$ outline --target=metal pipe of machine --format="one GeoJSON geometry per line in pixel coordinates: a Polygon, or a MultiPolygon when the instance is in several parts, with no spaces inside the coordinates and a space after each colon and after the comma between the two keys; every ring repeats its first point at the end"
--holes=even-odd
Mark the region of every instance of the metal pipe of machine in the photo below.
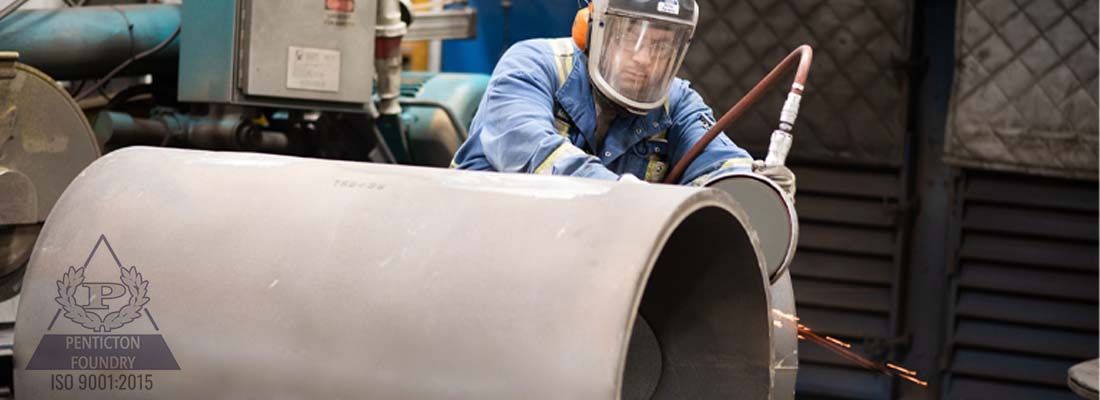
{"type": "MultiPolygon", "coordinates": [[[[744,211],[732,197],[719,190],[553,177],[327,161],[255,154],[223,153],[133,147],[108,154],[77,177],[54,208],[36,244],[24,283],[15,335],[15,391],[25,398],[611,398],[767,398],[792,388],[773,389],[777,364],[773,335],[794,336],[776,324],[764,258],[744,211]],[[95,390],[111,381],[137,390],[95,390]]],[[[789,297],[789,285],[777,292],[789,297]]]]}
{"type": "MultiPolygon", "coordinates": [[[[0,21],[0,51],[17,51],[21,62],[30,65],[59,80],[92,79],[102,77],[113,68],[141,52],[150,49],[168,38],[181,23],[178,5],[118,5],[17,11],[0,21]]],[[[178,38],[160,51],[130,66],[122,75],[151,73],[158,66],[175,69],[178,52],[178,38]]]]}
{"type": "Polygon", "coordinates": [[[125,113],[104,110],[97,115],[94,129],[98,138],[110,148],[116,148],[134,145],[152,145],[185,144],[195,148],[219,150],[236,150],[278,152],[286,151],[289,146],[288,138],[285,133],[276,131],[267,131],[254,124],[247,122],[240,114],[231,112],[227,113],[215,112],[210,115],[190,115],[171,112],[159,112],[148,118],[134,117],[125,113]]]}
{"type": "Polygon", "coordinates": [[[377,16],[375,54],[375,69],[377,76],[377,80],[379,103],[378,110],[381,115],[391,117],[400,114],[401,110],[398,98],[400,94],[402,62],[401,51],[400,47],[402,38],[407,32],[407,26],[401,19],[401,14],[398,0],[379,0],[377,7],[377,16]]]}

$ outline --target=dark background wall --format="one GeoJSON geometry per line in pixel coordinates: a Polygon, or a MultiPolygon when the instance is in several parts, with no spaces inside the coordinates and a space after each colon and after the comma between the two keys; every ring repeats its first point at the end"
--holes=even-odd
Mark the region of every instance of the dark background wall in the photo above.
{"type": "MultiPolygon", "coordinates": [[[[1097,139],[1097,12],[1095,0],[1034,1],[1020,0],[699,0],[703,11],[698,32],[682,71],[720,115],[791,49],[804,42],[815,46],[816,56],[798,126],[790,164],[799,177],[798,208],[802,229],[798,253],[792,267],[799,317],[817,331],[847,340],[860,352],[876,360],[900,363],[918,371],[930,384],[924,388],[862,370],[807,343],[800,348],[799,398],[1075,398],[1064,385],[1068,366],[1097,356],[1098,200],[1095,157],[1097,139]]],[[[444,70],[488,73],[507,45],[526,38],[567,36],[576,6],[573,0],[516,1],[474,0],[480,14],[478,39],[444,44],[444,70]]],[[[726,133],[761,158],[782,100],[779,89],[726,133]]]]}

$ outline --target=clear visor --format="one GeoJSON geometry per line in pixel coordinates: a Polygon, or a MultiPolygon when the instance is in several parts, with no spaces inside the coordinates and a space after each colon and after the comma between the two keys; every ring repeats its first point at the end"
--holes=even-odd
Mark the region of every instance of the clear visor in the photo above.
{"type": "Polygon", "coordinates": [[[633,102],[642,104],[663,103],[673,79],[687,49],[691,34],[691,26],[661,21],[641,19],[609,14],[606,18],[606,32],[603,37],[602,50],[598,64],[598,73],[614,93],[605,93],[611,97],[619,96],[633,102]]]}

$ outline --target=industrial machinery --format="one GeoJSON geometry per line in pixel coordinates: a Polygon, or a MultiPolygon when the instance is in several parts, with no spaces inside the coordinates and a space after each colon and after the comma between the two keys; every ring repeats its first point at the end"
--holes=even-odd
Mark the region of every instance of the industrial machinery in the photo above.
{"type": "Polygon", "coordinates": [[[6,11],[0,21],[0,64],[0,232],[0,301],[13,297],[36,234],[59,195],[76,174],[103,153],[134,145],[265,152],[331,159],[447,165],[443,159],[459,145],[487,82],[486,76],[471,74],[408,75],[413,90],[402,97],[399,54],[394,50],[404,36],[419,39],[472,37],[475,15],[469,7],[414,13],[407,3],[395,1],[326,1],[313,5],[295,1],[267,2],[190,0],[181,5],[145,4],[6,11]]]}
{"type": "MultiPolygon", "coordinates": [[[[0,299],[9,299],[17,293],[23,270],[38,232],[57,199],[73,178],[100,155],[100,149],[89,126],[76,103],[47,76],[34,68],[15,62],[16,54],[9,52],[0,52],[0,299]]],[[[12,316],[5,316],[10,323],[12,316]]]]}
{"type": "Polygon", "coordinates": [[[477,74],[403,72],[401,90],[402,124],[407,127],[405,135],[390,145],[390,149],[396,149],[395,156],[399,163],[428,166],[449,167],[454,154],[467,137],[467,132],[489,80],[488,76],[477,74]],[[400,153],[400,149],[409,149],[405,154],[400,153]]]}

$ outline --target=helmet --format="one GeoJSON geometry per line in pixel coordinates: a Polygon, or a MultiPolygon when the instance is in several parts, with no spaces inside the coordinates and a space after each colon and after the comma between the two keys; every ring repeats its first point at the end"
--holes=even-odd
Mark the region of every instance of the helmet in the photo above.
{"type": "Polygon", "coordinates": [[[573,31],[574,39],[580,47],[588,52],[588,69],[592,82],[603,95],[633,113],[642,114],[662,106],[667,98],[670,87],[686,53],[698,20],[698,9],[694,0],[594,0],[578,13],[573,31]],[[583,18],[583,14],[589,14],[589,18],[583,18]],[[588,27],[576,25],[586,23],[588,27]]]}

